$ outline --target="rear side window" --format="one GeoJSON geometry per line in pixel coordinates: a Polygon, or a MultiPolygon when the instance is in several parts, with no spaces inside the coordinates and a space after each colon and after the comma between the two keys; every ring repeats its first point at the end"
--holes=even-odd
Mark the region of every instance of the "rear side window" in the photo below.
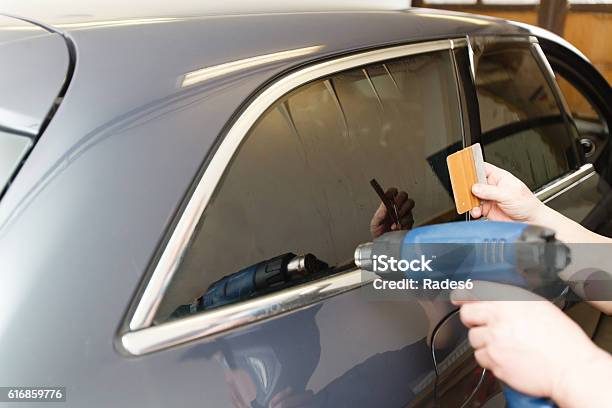
{"type": "Polygon", "coordinates": [[[28,137],[6,132],[0,131],[0,197],[2,196],[2,192],[7,188],[13,174],[16,170],[32,145],[32,139],[28,137]]]}
{"type": "MultiPolygon", "coordinates": [[[[415,225],[448,221],[456,218],[445,163],[446,155],[462,147],[462,134],[456,84],[450,54],[446,51],[413,56],[350,70],[303,85],[272,105],[250,131],[226,171],[200,221],[187,252],[172,281],[160,308],[156,321],[165,321],[181,305],[187,304],[206,293],[215,281],[262,261],[290,252],[297,254],[311,253],[332,267],[323,275],[336,273],[344,265],[351,265],[355,246],[371,239],[369,224],[380,202],[369,182],[375,177],[384,189],[393,187],[406,192],[415,202],[413,213],[415,225]]],[[[280,284],[269,290],[280,290],[288,285],[280,284]]]]}
{"type": "Polygon", "coordinates": [[[478,58],[476,70],[476,85],[481,119],[482,137],[486,160],[512,172],[534,190],[576,168],[578,164],[575,139],[568,126],[551,88],[533,55],[529,44],[489,44],[478,58]]]}
{"type": "Polygon", "coordinates": [[[21,165],[57,109],[62,99],[57,97],[66,89],[71,58],[64,38],[60,35],[34,24],[16,18],[0,15],[0,47],[2,54],[0,65],[0,143],[0,201],[8,189],[21,165]]]}

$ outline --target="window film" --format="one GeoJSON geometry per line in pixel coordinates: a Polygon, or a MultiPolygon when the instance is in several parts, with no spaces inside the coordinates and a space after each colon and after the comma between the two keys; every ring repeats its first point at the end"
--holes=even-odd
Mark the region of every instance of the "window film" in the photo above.
{"type": "Polygon", "coordinates": [[[556,71],[555,77],[568,107],[572,114],[573,118],[580,141],[582,152],[586,161],[595,164],[598,172],[605,174],[606,166],[602,164],[607,162],[607,153],[609,141],[609,130],[608,125],[604,117],[597,108],[575,84],[577,84],[556,71]]]}
{"type": "Polygon", "coordinates": [[[508,170],[520,178],[533,190],[540,187],[577,167],[576,147],[574,138],[566,125],[565,119],[557,103],[555,96],[531,51],[529,44],[488,44],[478,58],[476,68],[476,85],[481,119],[482,141],[486,160],[508,170]]]}
{"type": "MultiPolygon", "coordinates": [[[[448,221],[456,218],[445,162],[446,155],[462,147],[461,125],[453,67],[449,52],[435,52],[349,70],[306,84],[287,95],[270,107],[249,132],[219,184],[197,227],[187,252],[172,281],[158,313],[157,323],[180,315],[215,308],[215,302],[202,301],[202,295],[212,293],[216,281],[263,261],[288,253],[312,254],[329,266],[317,274],[286,283],[280,282],[260,292],[267,293],[309,280],[323,277],[351,267],[355,246],[372,239],[370,222],[381,201],[369,183],[374,177],[385,189],[393,187],[406,193],[416,203],[412,212],[415,225],[448,221]]],[[[248,289],[234,287],[232,295],[248,289]]],[[[224,288],[216,299],[226,295],[224,288]]]]}
{"type": "Polygon", "coordinates": [[[13,174],[32,145],[32,140],[28,137],[0,131],[0,199],[3,191],[7,188],[13,174]]]}
{"type": "Polygon", "coordinates": [[[557,82],[575,119],[582,119],[592,121],[603,122],[597,112],[592,105],[580,91],[565,78],[557,72],[555,72],[557,82]]]}

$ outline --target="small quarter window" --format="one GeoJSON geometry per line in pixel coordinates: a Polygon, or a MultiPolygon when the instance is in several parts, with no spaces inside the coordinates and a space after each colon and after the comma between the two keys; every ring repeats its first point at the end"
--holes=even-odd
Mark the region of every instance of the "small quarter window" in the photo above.
{"type": "Polygon", "coordinates": [[[2,192],[6,189],[14,173],[32,145],[32,138],[5,132],[0,129],[0,197],[2,196],[2,192]]]}
{"type": "Polygon", "coordinates": [[[587,99],[584,95],[565,78],[557,72],[555,72],[556,80],[575,119],[579,119],[591,121],[603,122],[591,103],[587,99]]]}

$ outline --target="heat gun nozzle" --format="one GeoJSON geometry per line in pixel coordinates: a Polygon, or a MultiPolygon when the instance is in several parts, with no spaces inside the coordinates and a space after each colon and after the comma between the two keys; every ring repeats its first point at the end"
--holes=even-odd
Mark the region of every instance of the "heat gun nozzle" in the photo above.
{"type": "Polygon", "coordinates": [[[354,253],[354,261],[356,266],[362,269],[371,270],[372,268],[372,247],[373,245],[371,241],[367,243],[363,243],[357,246],[354,253]]]}

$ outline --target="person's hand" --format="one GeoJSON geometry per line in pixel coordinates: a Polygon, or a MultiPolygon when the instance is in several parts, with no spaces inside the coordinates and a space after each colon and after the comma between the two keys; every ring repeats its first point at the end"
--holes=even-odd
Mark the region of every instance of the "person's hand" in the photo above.
{"type": "Polygon", "coordinates": [[[520,288],[488,282],[475,282],[475,290],[454,291],[451,296],[453,303],[461,306],[460,315],[461,320],[469,329],[469,342],[475,350],[474,355],[480,365],[492,371],[496,377],[516,390],[533,396],[550,397],[559,403],[567,389],[576,386],[576,381],[569,377],[578,373],[589,373],[589,364],[601,357],[601,352],[590,340],[577,324],[551,303],[535,295],[520,288]],[[503,292],[504,299],[537,299],[529,301],[520,300],[486,301],[477,301],[478,285],[486,286],[485,291],[491,294],[496,286],[503,292]]]}
{"type": "Polygon", "coordinates": [[[240,368],[234,369],[228,368],[223,353],[217,351],[212,357],[223,369],[224,378],[228,388],[230,401],[234,408],[246,408],[251,407],[251,402],[257,397],[257,389],[255,384],[251,378],[248,372],[240,368]]]}
{"type": "Polygon", "coordinates": [[[310,408],[316,406],[315,396],[312,390],[308,390],[301,392],[294,392],[290,386],[273,396],[269,403],[269,408],[310,408]]]}
{"type": "Polygon", "coordinates": [[[385,195],[395,202],[398,212],[399,220],[401,225],[397,225],[393,223],[384,204],[381,202],[374,214],[370,223],[370,232],[373,238],[376,238],[385,233],[391,231],[405,229],[411,229],[414,223],[414,219],[412,213],[415,204],[414,200],[410,199],[405,191],[398,192],[397,188],[389,188],[385,193],[385,195]]]}
{"type": "Polygon", "coordinates": [[[241,369],[231,370],[233,369],[227,369],[224,373],[229,392],[230,399],[234,408],[247,408],[251,406],[251,403],[256,397],[257,392],[256,387],[249,375],[245,370],[241,369]]]}
{"type": "Polygon", "coordinates": [[[472,193],[476,196],[484,201],[481,206],[473,208],[470,213],[473,218],[477,218],[484,216],[493,221],[508,221],[537,222],[538,215],[545,206],[531,191],[522,181],[507,171],[485,162],[485,171],[487,179],[487,184],[474,184],[472,187],[472,193]]]}

